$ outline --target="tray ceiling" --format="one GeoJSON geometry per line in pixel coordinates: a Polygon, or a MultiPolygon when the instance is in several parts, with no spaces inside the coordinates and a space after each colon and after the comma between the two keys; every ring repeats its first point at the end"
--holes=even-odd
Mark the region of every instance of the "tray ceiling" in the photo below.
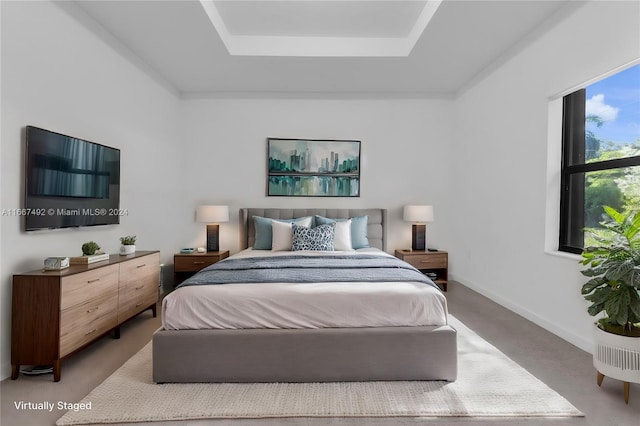
{"type": "Polygon", "coordinates": [[[511,55],[556,23],[558,17],[580,6],[581,2],[568,1],[502,0],[493,1],[473,0],[372,1],[366,0],[319,1],[315,0],[279,1],[158,0],[100,1],[57,2],[82,23],[130,58],[153,77],[183,96],[218,96],[228,94],[332,94],[345,95],[364,94],[404,96],[453,95],[505,57],[511,55]]]}

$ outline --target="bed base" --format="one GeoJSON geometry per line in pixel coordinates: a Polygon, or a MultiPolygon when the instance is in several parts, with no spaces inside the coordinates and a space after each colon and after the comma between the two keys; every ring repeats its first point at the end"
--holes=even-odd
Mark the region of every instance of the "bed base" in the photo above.
{"type": "Polygon", "coordinates": [[[183,330],[157,330],[153,337],[153,380],[158,383],[254,382],[312,382],[357,381],[434,380],[454,381],[457,376],[457,353],[456,330],[448,325],[441,326],[308,329],[183,330]]]}

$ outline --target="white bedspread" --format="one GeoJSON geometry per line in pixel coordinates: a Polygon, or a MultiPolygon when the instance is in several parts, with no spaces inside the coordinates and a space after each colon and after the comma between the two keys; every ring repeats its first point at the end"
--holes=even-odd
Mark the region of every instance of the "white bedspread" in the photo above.
{"type": "MultiPolygon", "coordinates": [[[[162,325],[165,330],[193,329],[230,329],[283,328],[287,329],[443,325],[447,324],[447,308],[445,296],[439,290],[420,282],[337,282],[333,283],[308,283],[304,284],[288,283],[204,285],[181,287],[167,296],[162,302],[162,325]]],[[[231,257],[281,256],[292,252],[277,252],[247,249],[231,257]]],[[[342,254],[365,252],[369,254],[389,255],[377,249],[363,249],[356,252],[338,252],[342,254]]],[[[328,252],[295,252],[299,254],[321,256],[328,252]]]]}

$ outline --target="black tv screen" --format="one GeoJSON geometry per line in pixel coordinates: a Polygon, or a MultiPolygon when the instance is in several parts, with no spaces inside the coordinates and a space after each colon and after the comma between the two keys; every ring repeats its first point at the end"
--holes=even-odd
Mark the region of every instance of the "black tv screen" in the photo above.
{"type": "Polygon", "coordinates": [[[27,125],[26,138],[25,207],[24,212],[26,231],[31,230],[117,224],[122,213],[119,208],[120,168],[120,150],[111,147],[27,125]]]}

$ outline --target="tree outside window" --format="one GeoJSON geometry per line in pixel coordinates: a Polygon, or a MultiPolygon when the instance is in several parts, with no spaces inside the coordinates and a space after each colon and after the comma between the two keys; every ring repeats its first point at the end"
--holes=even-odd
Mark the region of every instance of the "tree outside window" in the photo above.
{"type": "Polygon", "coordinates": [[[585,245],[591,245],[593,236],[584,232],[585,227],[599,232],[606,232],[600,225],[604,213],[603,206],[610,206],[624,213],[640,209],[640,63],[564,97],[563,133],[563,152],[560,233],[560,250],[579,253],[585,245]]]}

